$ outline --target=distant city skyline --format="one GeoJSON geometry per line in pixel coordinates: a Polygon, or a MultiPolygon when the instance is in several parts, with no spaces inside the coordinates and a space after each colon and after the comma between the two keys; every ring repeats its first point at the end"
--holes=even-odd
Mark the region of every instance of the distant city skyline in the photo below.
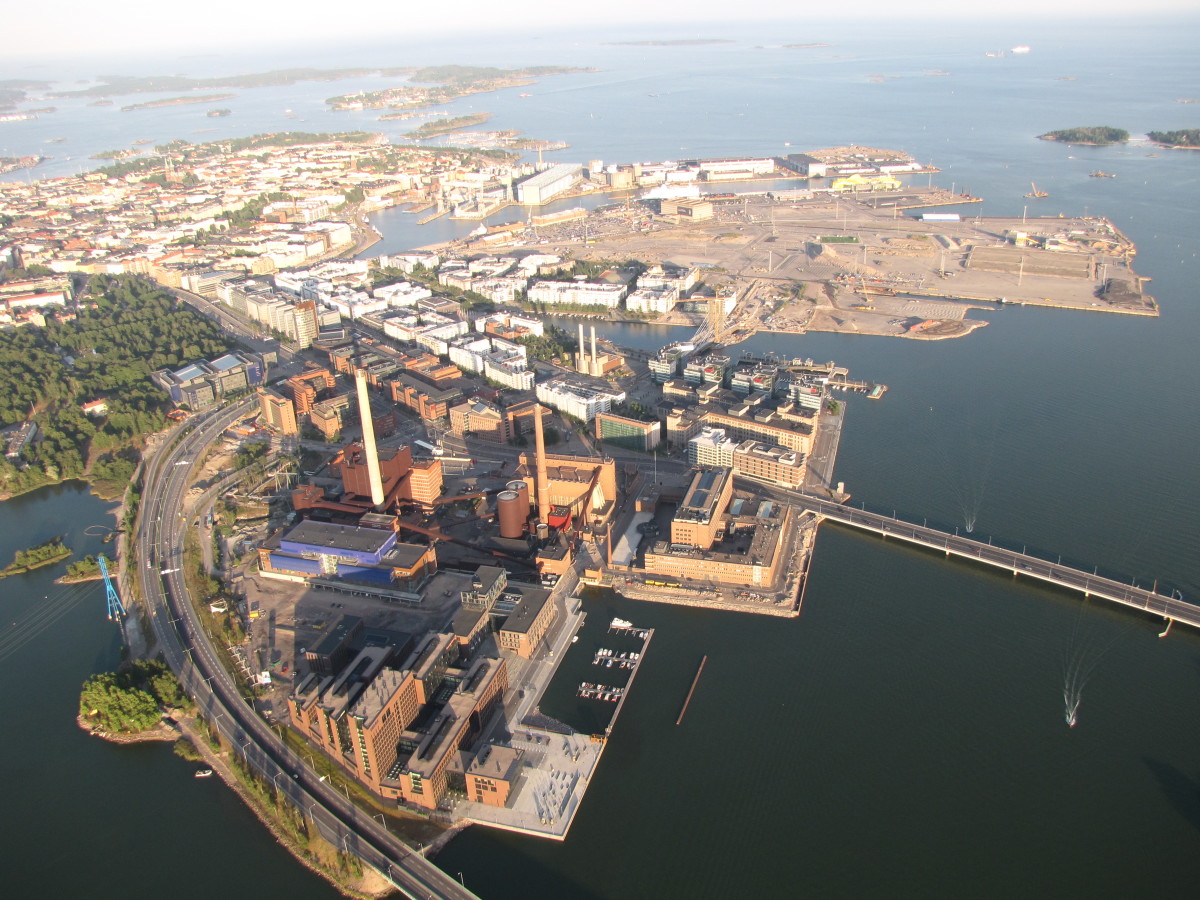
{"type": "MultiPolygon", "coordinates": [[[[374,43],[394,35],[399,41],[427,34],[433,38],[455,33],[554,31],[570,27],[612,29],[626,22],[631,40],[645,29],[685,38],[722,36],[708,30],[720,23],[795,20],[815,25],[846,21],[843,12],[831,9],[826,20],[809,8],[788,15],[774,0],[746,0],[735,7],[712,0],[647,6],[637,0],[611,0],[600,8],[540,0],[518,0],[500,5],[480,0],[459,0],[450,16],[442,4],[411,8],[375,0],[365,0],[342,12],[314,2],[210,0],[196,14],[143,0],[120,0],[103,6],[81,0],[64,0],[49,7],[24,3],[9,11],[5,21],[13,40],[5,51],[10,60],[51,60],[74,54],[101,57],[143,48],[156,57],[164,53],[235,50],[256,44],[273,49],[291,43],[310,46],[325,41],[374,43]]],[[[986,20],[1015,24],[1026,16],[1031,30],[1041,27],[1047,17],[1047,6],[1036,0],[1014,0],[1003,7],[965,7],[954,0],[932,0],[902,10],[903,19],[986,20]]],[[[1119,18],[1195,12],[1191,0],[1149,0],[1134,7],[1116,0],[1064,0],[1050,9],[1052,19],[1112,17],[1119,18]]],[[[855,7],[855,14],[866,19],[900,15],[895,4],[879,0],[869,0],[855,7]]]]}

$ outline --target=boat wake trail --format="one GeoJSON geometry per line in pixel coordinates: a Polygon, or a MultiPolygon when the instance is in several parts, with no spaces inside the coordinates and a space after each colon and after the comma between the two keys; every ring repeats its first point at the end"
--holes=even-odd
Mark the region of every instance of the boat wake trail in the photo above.
{"type": "Polygon", "coordinates": [[[1099,664],[1128,629],[1121,630],[1107,638],[1098,634],[1095,628],[1090,628],[1085,618],[1086,599],[1079,607],[1068,646],[1064,655],[1062,668],[1063,684],[1062,695],[1064,707],[1064,720],[1069,727],[1075,727],[1085,688],[1099,664]]]}

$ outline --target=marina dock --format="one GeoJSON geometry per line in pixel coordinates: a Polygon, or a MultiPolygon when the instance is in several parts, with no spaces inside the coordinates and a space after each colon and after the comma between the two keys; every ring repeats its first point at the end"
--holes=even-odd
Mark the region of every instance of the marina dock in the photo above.
{"type": "Polygon", "coordinates": [[[642,629],[623,619],[613,619],[608,630],[610,634],[638,638],[642,643],[637,651],[616,651],[601,647],[594,656],[592,664],[609,668],[627,669],[630,674],[625,686],[609,686],[599,683],[581,682],[575,694],[584,699],[616,702],[616,706],[605,730],[605,736],[611,734],[625,702],[629,695],[654,633],[654,628],[642,629]]]}

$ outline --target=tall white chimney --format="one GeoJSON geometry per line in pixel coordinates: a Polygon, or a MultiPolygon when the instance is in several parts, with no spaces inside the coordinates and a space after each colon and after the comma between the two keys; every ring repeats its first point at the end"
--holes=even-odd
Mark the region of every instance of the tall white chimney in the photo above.
{"type": "Polygon", "coordinates": [[[536,473],[536,482],[539,524],[547,524],[550,510],[549,496],[548,469],[545,450],[544,431],[542,419],[542,408],[540,404],[535,406],[534,415],[535,429],[536,473]]]}
{"type": "Polygon", "coordinates": [[[596,330],[594,325],[590,326],[591,346],[592,361],[590,374],[599,378],[600,372],[598,361],[597,345],[596,330]]]}
{"type": "Polygon", "coordinates": [[[578,337],[577,370],[582,374],[589,374],[586,362],[586,346],[584,338],[584,327],[582,322],[578,322],[578,337]]]}
{"type": "Polygon", "coordinates": [[[366,372],[364,368],[355,368],[355,379],[363,436],[363,445],[367,463],[372,505],[378,510],[382,509],[385,499],[373,426],[373,417],[368,394],[366,372]]]}

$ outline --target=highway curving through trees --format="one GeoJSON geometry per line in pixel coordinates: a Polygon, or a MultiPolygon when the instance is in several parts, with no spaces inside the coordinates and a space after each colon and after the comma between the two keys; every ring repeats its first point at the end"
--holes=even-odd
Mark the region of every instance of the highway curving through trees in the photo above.
{"type": "Polygon", "coordinates": [[[201,624],[188,593],[182,569],[184,540],[187,527],[187,490],[208,446],[220,438],[226,428],[255,409],[256,401],[248,400],[201,414],[179,428],[145,465],[140,516],[136,534],[136,567],[157,643],[168,663],[207,720],[243,756],[249,766],[288,798],[333,846],[357,856],[389,878],[407,897],[426,899],[472,900],[476,896],[387,831],[382,825],[312,773],[244,699],[218,657],[201,624]]]}

